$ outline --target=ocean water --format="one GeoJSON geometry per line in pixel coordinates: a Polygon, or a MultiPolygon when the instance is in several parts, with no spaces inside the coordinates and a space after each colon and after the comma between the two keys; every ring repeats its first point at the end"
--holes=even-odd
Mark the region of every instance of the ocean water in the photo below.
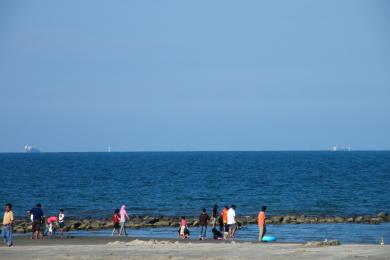
{"type": "Polygon", "coordinates": [[[268,205],[268,215],[286,214],[331,215],[375,214],[381,212],[390,213],[390,152],[144,152],[133,152],[129,153],[48,153],[26,154],[0,154],[0,203],[12,202],[16,215],[24,216],[26,211],[38,202],[42,203],[47,215],[56,213],[59,208],[64,208],[67,216],[86,217],[110,217],[114,210],[122,204],[126,204],[131,215],[198,215],[201,208],[205,207],[210,210],[214,204],[222,205],[237,204],[237,215],[246,215],[257,214],[262,205],[268,205]]]}

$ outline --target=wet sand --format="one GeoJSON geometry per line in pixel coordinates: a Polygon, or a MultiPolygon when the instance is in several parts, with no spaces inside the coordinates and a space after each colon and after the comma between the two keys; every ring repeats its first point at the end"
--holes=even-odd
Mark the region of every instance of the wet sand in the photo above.
{"type": "Polygon", "coordinates": [[[38,241],[32,240],[26,237],[15,237],[15,247],[9,248],[2,246],[0,248],[0,259],[189,259],[303,259],[348,259],[352,258],[357,259],[390,259],[390,245],[383,246],[371,244],[348,244],[336,246],[322,247],[308,247],[303,244],[283,243],[272,243],[238,242],[229,242],[209,240],[205,241],[198,241],[194,240],[177,242],[176,240],[160,239],[146,239],[98,237],[77,237],[62,239],[47,239],[38,241]]]}

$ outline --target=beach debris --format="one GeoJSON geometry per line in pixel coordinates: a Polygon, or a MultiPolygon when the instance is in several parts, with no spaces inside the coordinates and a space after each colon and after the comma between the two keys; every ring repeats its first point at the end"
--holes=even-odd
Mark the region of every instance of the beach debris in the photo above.
{"type": "Polygon", "coordinates": [[[329,240],[325,239],[324,241],[310,241],[306,242],[304,246],[309,247],[316,247],[331,246],[335,246],[340,245],[340,242],[337,240],[329,240]]]}
{"type": "Polygon", "coordinates": [[[144,240],[136,239],[125,243],[125,245],[129,246],[140,245],[159,245],[174,244],[178,244],[178,242],[177,241],[161,240],[154,240],[156,239],[148,240],[144,240]]]}

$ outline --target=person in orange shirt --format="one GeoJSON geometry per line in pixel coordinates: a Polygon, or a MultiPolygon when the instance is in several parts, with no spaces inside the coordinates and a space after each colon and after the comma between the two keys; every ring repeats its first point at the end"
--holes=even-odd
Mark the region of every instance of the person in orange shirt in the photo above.
{"type": "Polygon", "coordinates": [[[261,243],[262,239],[266,232],[266,226],[265,222],[266,218],[266,214],[265,214],[267,207],[265,206],[264,205],[258,215],[258,219],[259,233],[259,238],[258,238],[261,243]]]}
{"type": "Polygon", "coordinates": [[[226,240],[228,235],[227,218],[228,205],[227,207],[226,205],[222,211],[221,216],[222,214],[223,228],[223,234],[224,240],[226,240]]]}

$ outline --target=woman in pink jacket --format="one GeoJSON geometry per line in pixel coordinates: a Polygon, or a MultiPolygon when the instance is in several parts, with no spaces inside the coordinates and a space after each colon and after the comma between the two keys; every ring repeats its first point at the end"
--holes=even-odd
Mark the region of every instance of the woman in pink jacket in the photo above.
{"type": "Polygon", "coordinates": [[[120,221],[121,225],[120,229],[119,236],[122,236],[123,231],[127,237],[128,234],[126,230],[125,224],[126,220],[126,218],[129,219],[129,217],[126,210],[126,206],[124,205],[122,205],[120,211],[120,221]]]}

